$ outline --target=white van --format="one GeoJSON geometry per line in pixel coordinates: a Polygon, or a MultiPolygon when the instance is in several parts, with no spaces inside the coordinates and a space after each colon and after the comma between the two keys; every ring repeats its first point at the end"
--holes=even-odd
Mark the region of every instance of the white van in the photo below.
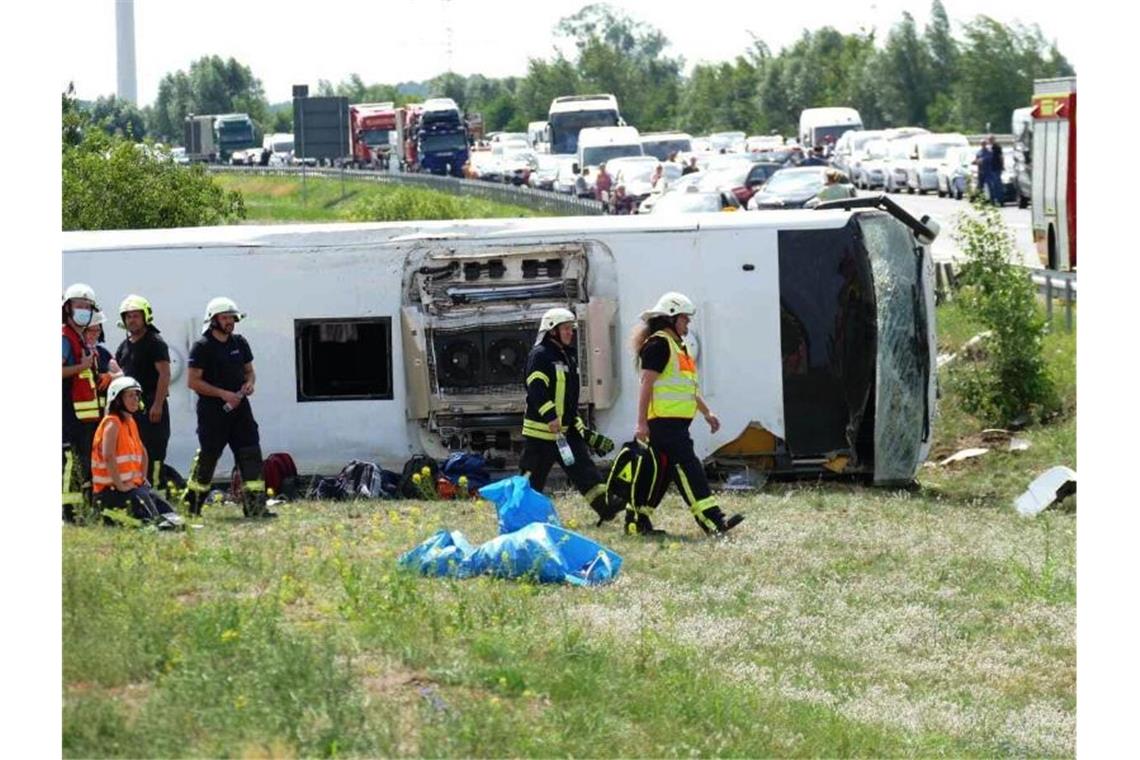
{"type": "Polygon", "coordinates": [[[548,121],[533,121],[528,124],[527,131],[527,141],[532,150],[538,153],[549,153],[549,145],[546,141],[546,134],[548,125],[548,121]]]}
{"type": "Polygon", "coordinates": [[[919,135],[914,138],[914,152],[907,167],[906,185],[909,192],[925,193],[939,190],[938,173],[939,165],[945,160],[947,152],[950,148],[969,148],[969,143],[965,136],[957,133],[919,135]]]}
{"type": "Polygon", "coordinates": [[[579,133],[577,154],[579,166],[584,169],[589,167],[592,171],[601,164],[612,159],[627,156],[640,156],[644,154],[639,132],[635,127],[599,127],[583,128],[579,133]]]}
{"type": "Polygon", "coordinates": [[[855,109],[847,107],[805,108],[800,115],[799,136],[800,142],[806,151],[817,145],[834,144],[845,132],[864,129],[860,113],[855,109]]]}
{"type": "Polygon", "coordinates": [[[290,133],[272,133],[264,136],[263,141],[263,150],[268,149],[270,152],[269,165],[289,165],[292,161],[294,149],[294,135],[290,133]]]}

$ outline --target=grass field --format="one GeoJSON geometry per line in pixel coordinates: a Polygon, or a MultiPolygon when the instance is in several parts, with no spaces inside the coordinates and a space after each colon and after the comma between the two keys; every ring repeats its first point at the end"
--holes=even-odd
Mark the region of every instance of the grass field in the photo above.
{"type": "MultiPolygon", "coordinates": [[[[674,493],[659,509],[668,540],[624,537],[613,524],[595,529],[580,496],[564,494],[555,499],[563,520],[624,556],[622,575],[611,586],[581,589],[482,579],[463,581],[424,579],[397,571],[394,559],[441,527],[461,529],[475,542],[495,535],[494,509],[478,502],[375,502],[287,504],[273,523],[245,523],[233,505],[207,509],[202,529],[174,535],[87,528],[64,528],[63,752],[67,756],[688,756],[1074,755],[1075,749],[1075,515],[1050,509],[1034,519],[1019,519],[1010,503],[1035,474],[1053,464],[1075,464],[1075,338],[1062,332],[1047,339],[1051,368],[1062,387],[1067,409],[1052,425],[1027,429],[1028,452],[993,452],[955,466],[923,468],[918,490],[896,492],[841,483],[769,484],[759,495],[725,497],[724,506],[749,518],[727,541],[705,540],[674,493]]],[[[950,451],[981,429],[944,394],[937,450],[950,451]]],[[[942,352],[960,345],[977,330],[955,307],[940,309],[942,352]]]]}
{"type": "Polygon", "coordinates": [[[339,179],[309,177],[302,188],[302,179],[290,177],[217,174],[213,179],[224,189],[242,193],[247,213],[246,223],[286,222],[330,222],[397,221],[424,219],[521,217],[542,215],[530,209],[498,203],[472,197],[460,197],[428,189],[348,179],[342,184],[339,179]]]}

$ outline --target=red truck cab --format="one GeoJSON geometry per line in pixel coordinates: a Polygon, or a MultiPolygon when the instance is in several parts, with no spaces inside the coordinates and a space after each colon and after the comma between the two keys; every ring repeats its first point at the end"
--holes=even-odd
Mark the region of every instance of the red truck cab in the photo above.
{"type": "Polygon", "coordinates": [[[392,136],[396,129],[396,108],[392,102],[353,104],[349,109],[353,165],[358,168],[366,167],[387,168],[391,150],[392,136]]]}

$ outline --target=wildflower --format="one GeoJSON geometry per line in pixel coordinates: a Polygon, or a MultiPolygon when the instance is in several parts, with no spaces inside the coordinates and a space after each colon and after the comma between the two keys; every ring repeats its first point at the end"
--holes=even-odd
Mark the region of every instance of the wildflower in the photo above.
{"type": "Polygon", "coordinates": [[[235,640],[239,637],[238,631],[234,629],[226,629],[221,635],[221,641],[225,643],[235,640]]]}

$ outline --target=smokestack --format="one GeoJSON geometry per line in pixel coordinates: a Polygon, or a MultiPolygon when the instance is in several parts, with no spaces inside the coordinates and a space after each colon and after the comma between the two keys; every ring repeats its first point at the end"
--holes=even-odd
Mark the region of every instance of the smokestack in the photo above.
{"type": "Polygon", "coordinates": [[[115,0],[117,41],[117,98],[137,105],[137,92],[134,35],[133,0],[115,0]]]}

